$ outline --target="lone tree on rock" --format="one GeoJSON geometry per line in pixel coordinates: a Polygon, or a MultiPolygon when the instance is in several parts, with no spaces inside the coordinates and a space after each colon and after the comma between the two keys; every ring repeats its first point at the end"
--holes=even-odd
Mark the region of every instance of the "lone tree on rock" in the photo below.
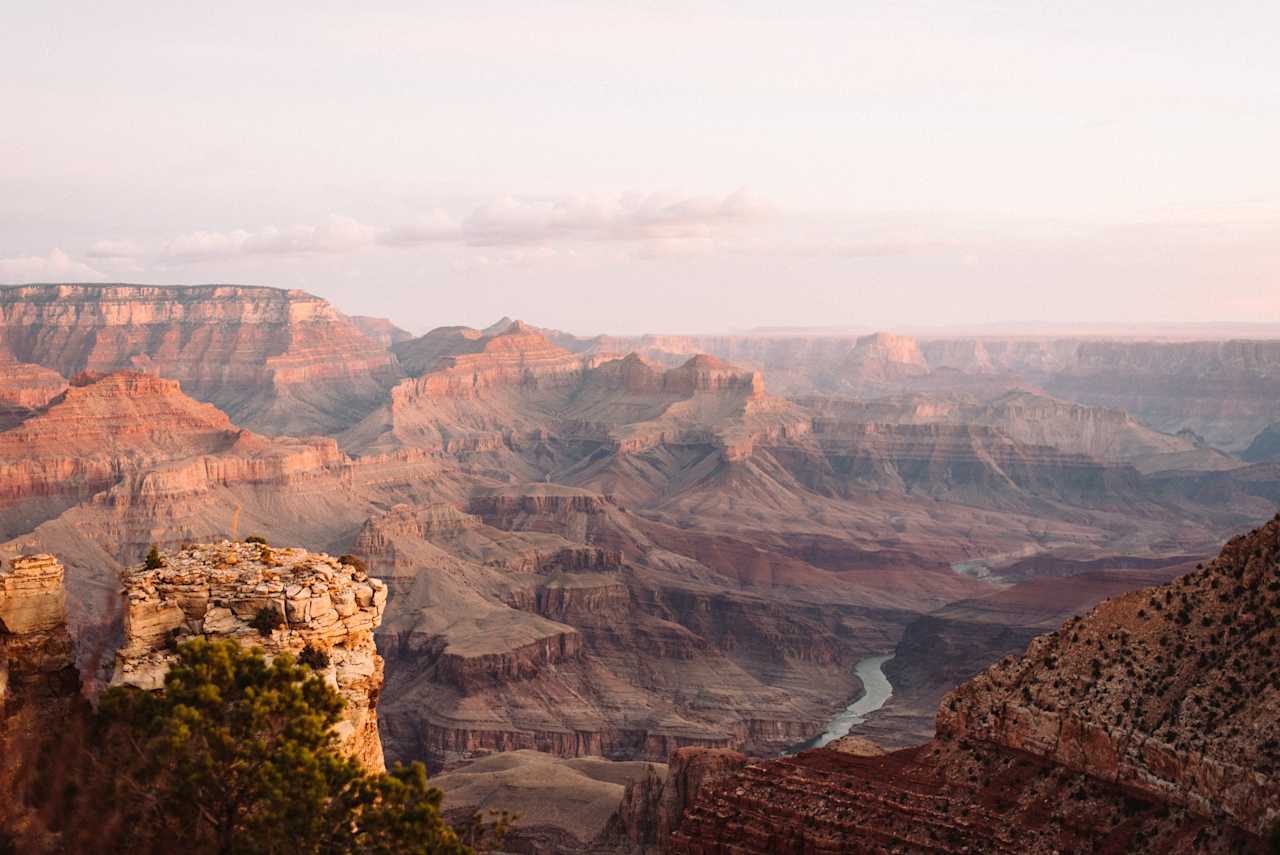
{"type": "MultiPolygon", "coordinates": [[[[470,855],[474,850],[441,818],[441,791],[428,786],[425,768],[419,763],[375,775],[339,751],[333,731],[344,702],[316,672],[283,654],[268,662],[261,650],[247,651],[234,642],[196,639],[181,645],[160,693],[119,686],[106,691],[86,733],[84,759],[68,790],[57,784],[38,789],[63,791],[50,813],[60,817],[61,851],[182,852],[192,855],[265,855],[269,853],[470,855]]],[[[501,832],[506,820],[465,831],[471,841],[501,832]]]]}

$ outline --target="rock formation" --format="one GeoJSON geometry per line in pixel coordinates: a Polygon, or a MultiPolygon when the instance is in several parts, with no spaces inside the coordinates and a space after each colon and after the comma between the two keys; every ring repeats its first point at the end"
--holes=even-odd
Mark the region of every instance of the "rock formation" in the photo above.
{"type": "Polygon", "coordinates": [[[262,647],[269,654],[288,653],[297,656],[307,646],[326,654],[328,662],[320,670],[346,703],[336,730],[341,748],[374,770],[384,769],[376,708],[383,683],[383,661],[376,651],[373,633],[381,622],[387,599],[386,585],[363,570],[326,555],[295,548],[272,548],[262,544],[224,542],[217,544],[202,544],[163,554],[161,568],[132,567],[124,575],[124,639],[116,657],[113,685],[128,685],[149,690],[161,688],[172,658],[171,647],[192,637],[231,638],[246,646],[262,647]],[[253,625],[258,614],[263,611],[278,618],[278,626],[265,632],[253,625]]]}
{"type": "Polygon", "coordinates": [[[13,558],[7,567],[0,568],[0,719],[8,718],[25,707],[35,710],[37,716],[51,703],[75,696],[79,686],[71,638],[68,631],[62,566],[52,555],[36,554],[13,558]]]}
{"type": "Polygon", "coordinates": [[[1262,839],[1280,819],[1280,690],[1272,655],[1280,636],[1280,515],[1272,523],[1227,543],[1216,561],[1171,583],[1118,596],[1031,643],[1022,658],[1009,657],[949,694],[938,710],[938,736],[926,746],[865,757],[823,748],[775,761],[751,763],[697,793],[667,845],[672,852],[709,853],[984,851],[1042,853],[1068,851],[1263,852],[1262,839]]]}
{"type": "Polygon", "coordinates": [[[180,381],[187,394],[217,406],[241,424],[269,433],[302,434],[333,432],[352,423],[374,408],[400,373],[390,352],[365,337],[327,302],[301,291],[235,286],[178,287],[127,285],[59,285],[0,287],[0,354],[55,370],[68,379],[83,371],[110,372],[126,369],[152,372],[180,381]]]}
{"type": "Polygon", "coordinates": [[[1239,826],[1260,836],[1280,820],[1280,680],[1272,653],[1280,637],[1280,519],[1228,543],[1216,560],[1164,587],[1133,592],[1104,603],[1088,615],[1034,641],[1021,659],[1006,659],[952,693],[939,708],[938,728],[941,736],[972,739],[1024,751],[1210,817],[1223,815],[1239,826]]]}

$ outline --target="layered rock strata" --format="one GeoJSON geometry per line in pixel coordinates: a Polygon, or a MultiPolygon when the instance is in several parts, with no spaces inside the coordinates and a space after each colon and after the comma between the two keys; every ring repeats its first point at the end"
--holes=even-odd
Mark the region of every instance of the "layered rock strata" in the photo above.
{"type": "Polygon", "coordinates": [[[161,286],[58,284],[0,287],[0,354],[52,369],[69,378],[83,371],[111,372],[126,369],[154,372],[181,382],[186,393],[219,407],[241,424],[269,433],[301,434],[330,432],[349,425],[374,408],[400,373],[393,356],[323,300],[301,291],[239,286],[161,286]]]}
{"type": "Polygon", "coordinates": [[[62,565],[52,555],[36,554],[13,558],[7,567],[0,568],[0,713],[3,718],[30,704],[38,708],[50,701],[74,696],[78,688],[78,677],[74,665],[74,649],[68,629],[62,565]]]}
{"type": "Polygon", "coordinates": [[[375,709],[383,684],[383,662],[375,647],[373,633],[381,622],[387,599],[386,584],[363,571],[324,554],[294,548],[274,549],[263,544],[225,542],[202,544],[163,554],[161,568],[132,567],[123,574],[124,634],[111,683],[151,690],[160,688],[173,658],[172,646],[193,637],[230,638],[248,647],[261,647],[269,654],[298,654],[307,646],[325,653],[329,661],[320,671],[346,702],[336,732],[342,749],[373,769],[385,768],[375,709]],[[262,610],[278,616],[279,625],[265,634],[251,624],[262,610]]]}
{"type": "Polygon", "coordinates": [[[877,852],[1264,852],[1263,837],[1280,822],[1280,682],[1273,654],[1280,639],[1280,522],[1279,518],[1227,544],[1217,559],[1170,584],[1124,594],[1034,640],[1021,658],[1009,657],[949,694],[939,707],[936,738],[924,746],[871,757],[821,749],[774,761],[751,763],[698,793],[666,845],[675,853],[877,852]]]}

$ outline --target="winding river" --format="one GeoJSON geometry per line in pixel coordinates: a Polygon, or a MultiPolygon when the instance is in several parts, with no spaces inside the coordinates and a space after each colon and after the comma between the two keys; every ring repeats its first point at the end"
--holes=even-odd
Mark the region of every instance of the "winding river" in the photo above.
{"type": "Polygon", "coordinates": [[[847,736],[853,727],[864,722],[867,716],[881,708],[892,695],[892,685],[883,673],[882,666],[894,656],[887,654],[862,659],[855,665],[855,672],[864,686],[863,694],[830,720],[825,731],[804,747],[811,748],[822,747],[835,740],[847,736]]]}

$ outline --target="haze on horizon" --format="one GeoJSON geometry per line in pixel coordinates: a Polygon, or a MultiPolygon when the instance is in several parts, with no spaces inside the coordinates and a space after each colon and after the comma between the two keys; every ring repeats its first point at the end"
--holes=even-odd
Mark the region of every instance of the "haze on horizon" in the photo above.
{"type": "Polygon", "coordinates": [[[225,3],[198,9],[168,4],[29,4],[9,10],[0,40],[0,86],[8,112],[0,134],[0,284],[41,281],[226,282],[302,288],[333,300],[343,311],[386,316],[416,332],[444,323],[487,324],[502,313],[577,332],[713,331],[762,327],[909,327],[1041,321],[1121,324],[1280,321],[1280,54],[1273,49],[1280,7],[1264,2],[1077,3],[1066,9],[1021,2],[814,3],[801,13],[759,3],[681,5],[446,3],[424,12],[417,4],[225,3]]]}

